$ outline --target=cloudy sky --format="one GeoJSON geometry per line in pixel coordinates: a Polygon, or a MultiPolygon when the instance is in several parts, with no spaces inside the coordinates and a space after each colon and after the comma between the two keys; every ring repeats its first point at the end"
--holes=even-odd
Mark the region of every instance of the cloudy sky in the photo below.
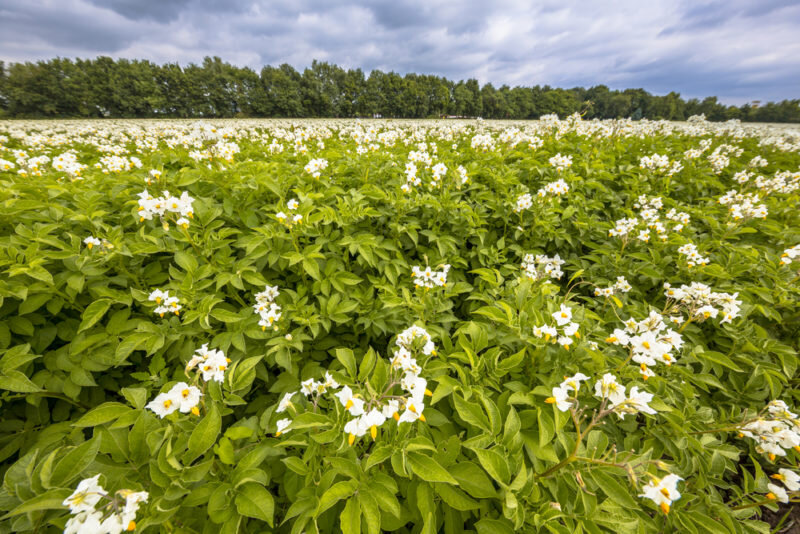
{"type": "Polygon", "coordinates": [[[215,54],[228,62],[257,69],[262,65],[288,63],[301,70],[316,59],[351,67],[444,75],[453,80],[475,77],[482,83],[568,87],[605,84],[613,88],[641,87],[660,95],[675,89],[685,97],[719,96],[724,103],[740,104],[752,100],[777,100],[800,97],[800,0],[657,1],[485,0],[450,2],[431,0],[352,1],[340,0],[304,0],[282,1],[229,0],[0,0],[0,59],[13,62],[62,57],[92,57],[103,55],[187,64],[215,54]]]}

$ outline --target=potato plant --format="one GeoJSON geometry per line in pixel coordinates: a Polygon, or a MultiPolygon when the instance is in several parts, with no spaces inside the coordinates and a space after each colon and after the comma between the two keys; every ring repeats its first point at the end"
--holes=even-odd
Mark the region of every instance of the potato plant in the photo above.
{"type": "Polygon", "coordinates": [[[0,123],[0,476],[0,532],[348,533],[658,533],[768,533],[765,509],[785,518],[800,499],[800,399],[797,349],[800,330],[800,135],[734,123],[589,121],[576,116],[518,123],[422,121],[113,121],[0,123]]]}

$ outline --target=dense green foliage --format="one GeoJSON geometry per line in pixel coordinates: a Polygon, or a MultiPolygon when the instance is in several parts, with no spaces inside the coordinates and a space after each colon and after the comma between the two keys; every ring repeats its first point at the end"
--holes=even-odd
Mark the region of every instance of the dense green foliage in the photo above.
{"type": "Polygon", "coordinates": [[[156,117],[355,117],[436,118],[447,115],[504,119],[535,119],[552,112],[564,117],[578,111],[584,113],[585,118],[617,118],[683,120],[693,115],[705,114],[710,120],[720,121],[732,119],[763,122],[800,122],[800,100],[789,100],[757,106],[724,106],[714,97],[684,100],[675,91],[663,96],[653,95],[642,89],[612,90],[605,86],[565,89],[537,85],[532,87],[494,87],[490,82],[481,87],[475,79],[455,82],[440,76],[374,71],[367,75],[359,69],[349,70],[317,60],[301,73],[288,64],[264,67],[260,73],[223,62],[218,58],[206,58],[201,65],[155,64],[151,62],[99,57],[95,60],[65,59],[0,65],[0,117],[122,117],[133,118],[156,117]]]}
{"type": "Polygon", "coordinates": [[[429,533],[552,533],[770,532],[758,516],[762,507],[779,508],[763,494],[778,467],[796,469],[800,451],[772,458],[735,432],[777,398],[800,409],[798,263],[780,264],[782,252],[800,243],[798,152],[787,136],[777,145],[707,124],[587,123],[574,118],[505,130],[491,123],[226,122],[212,126],[173,122],[0,123],[0,160],[17,163],[0,175],[0,533],[62,530],[70,515],[62,503],[81,480],[100,473],[104,488],[148,491],[135,523],[142,532],[429,533]],[[294,394],[287,412],[275,413],[284,394],[330,374],[367,398],[388,384],[396,336],[413,324],[428,330],[437,350],[414,353],[433,397],[425,397],[424,422],[386,423],[349,444],[347,410],[332,396],[294,394]],[[655,375],[645,381],[626,350],[608,339],[628,319],[643,320],[654,311],[671,317],[663,283],[701,282],[741,300],[741,314],[728,323],[691,314],[680,328],[683,343],[672,365],[652,365],[655,375]],[[222,382],[194,381],[205,391],[198,415],[175,412],[161,419],[146,405],[159,394],[194,375],[184,370],[197,348],[206,343],[231,359],[222,382]],[[606,413],[593,387],[605,372],[652,395],[650,415],[606,413]],[[187,192],[194,200],[191,222],[181,228],[172,218],[143,220],[138,196],[145,187],[154,194],[187,192]],[[663,240],[609,237],[620,218],[643,217],[640,196],[662,199],[661,221],[670,227],[663,240]],[[735,220],[718,199],[730,190],[759,193],[769,214],[735,220]],[[684,479],[668,513],[639,495],[650,481],[671,471],[684,479]],[[581,334],[566,346],[535,334],[567,305],[581,334]],[[252,306],[265,285],[278,286],[282,315],[273,328],[262,329],[252,306]],[[564,276],[530,280],[519,267],[527,253],[562,257],[564,276]],[[590,376],[569,411],[548,402],[562,378],[580,372],[590,376]],[[451,265],[445,287],[414,288],[412,267],[451,265]],[[48,165],[25,164],[37,155],[54,158],[70,149],[87,168],[71,176],[48,165]],[[157,288],[178,296],[183,310],[160,317],[148,295],[157,288]],[[670,175],[639,163],[655,151],[684,166],[670,175]],[[695,243],[709,264],[690,267],[677,248],[695,243]],[[612,285],[623,275],[633,289],[604,299],[593,289],[612,285]],[[733,175],[747,169],[783,183],[781,191],[754,178],[739,184],[733,175]],[[115,173],[105,158],[111,152],[143,162],[115,173]],[[563,179],[569,192],[537,199],[536,190],[563,179]],[[421,184],[409,187],[405,164],[416,158],[421,184]],[[691,218],[679,232],[665,213],[673,208],[691,218]],[[312,158],[326,159],[317,179],[305,168],[312,158]],[[560,172],[550,160],[558,153],[573,158],[560,172]],[[531,208],[514,211],[525,192],[534,195],[531,208]],[[713,166],[713,156],[727,151],[730,164],[713,166]],[[281,212],[303,214],[302,223],[276,216],[281,212]],[[276,437],[276,423],[284,416],[292,423],[276,437]],[[436,180],[434,161],[447,167],[436,180]]]}

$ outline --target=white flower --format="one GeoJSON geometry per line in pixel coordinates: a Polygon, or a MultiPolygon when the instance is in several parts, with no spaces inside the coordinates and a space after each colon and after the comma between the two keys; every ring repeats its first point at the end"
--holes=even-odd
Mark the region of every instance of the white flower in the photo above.
{"type": "Polygon", "coordinates": [[[564,389],[567,391],[574,390],[575,392],[579,391],[581,382],[589,379],[589,377],[581,373],[577,373],[571,377],[566,377],[559,387],[564,389]]]}
{"type": "Polygon", "coordinates": [[[179,408],[178,408],[181,413],[191,413],[200,414],[196,409],[203,394],[199,388],[189,385],[184,382],[180,382],[174,386],[168,393],[178,399],[179,408]]]}
{"type": "Polygon", "coordinates": [[[99,239],[92,236],[90,236],[85,238],[83,242],[86,244],[87,248],[91,250],[94,246],[100,246],[102,243],[99,239]]]}
{"type": "Polygon", "coordinates": [[[605,373],[601,379],[596,382],[595,387],[595,396],[602,398],[607,398],[613,407],[625,401],[625,393],[626,387],[618,383],[616,377],[609,373],[605,373]]]}
{"type": "Polygon", "coordinates": [[[572,321],[572,313],[570,309],[565,305],[561,304],[559,311],[553,313],[552,316],[555,320],[558,326],[563,326],[572,321]]]}
{"type": "Polygon", "coordinates": [[[292,199],[287,202],[287,208],[291,211],[295,210],[299,207],[299,203],[296,199],[292,199]]]}
{"type": "Polygon", "coordinates": [[[277,438],[282,434],[284,434],[290,430],[286,430],[291,423],[291,419],[285,418],[280,420],[276,422],[277,430],[275,434],[277,438]]]}
{"type": "Polygon", "coordinates": [[[212,381],[222,382],[224,379],[224,373],[227,369],[228,361],[222,352],[218,350],[211,350],[208,354],[204,361],[199,367],[203,380],[208,381],[214,380],[212,381]]]}
{"type": "Polygon", "coordinates": [[[161,418],[171,414],[179,409],[181,400],[174,390],[170,390],[169,392],[161,393],[154,398],[146,407],[152,411],[161,418]]]}
{"type": "Polygon", "coordinates": [[[93,477],[82,480],[78,485],[75,491],[63,501],[63,505],[69,507],[71,513],[76,514],[82,512],[93,512],[95,506],[106,492],[98,483],[100,474],[93,477]]]}
{"type": "Polygon", "coordinates": [[[625,414],[635,414],[640,412],[650,414],[654,414],[658,413],[647,404],[653,399],[653,394],[638,390],[638,386],[635,386],[630,389],[629,397],[621,403],[616,406],[615,409],[619,416],[624,419],[625,414]]]}
{"type": "Polygon", "coordinates": [[[552,391],[553,395],[545,400],[545,402],[551,404],[555,404],[558,409],[563,412],[568,411],[571,406],[571,402],[569,399],[569,393],[567,389],[563,387],[556,387],[552,391]]]}
{"type": "Polygon", "coordinates": [[[296,392],[287,392],[282,398],[276,410],[275,409],[276,413],[281,413],[285,411],[291,403],[291,399],[296,392]]]}
{"type": "Polygon", "coordinates": [[[800,475],[790,470],[785,468],[781,468],[778,473],[771,476],[775,479],[781,480],[786,487],[790,491],[800,491],[800,475]]]}
{"type": "Polygon", "coordinates": [[[352,390],[349,386],[344,386],[339,392],[335,394],[336,397],[349,413],[353,416],[361,416],[364,412],[364,400],[354,397],[352,390]]]}
{"type": "Polygon", "coordinates": [[[666,514],[669,512],[672,502],[679,499],[681,495],[677,489],[677,484],[682,478],[674,474],[669,474],[662,479],[657,481],[652,481],[643,489],[643,493],[639,495],[640,497],[649,498],[666,514]]]}
{"type": "Polygon", "coordinates": [[[64,534],[97,534],[105,531],[101,527],[102,513],[93,509],[81,512],[68,520],[65,526],[64,534]]]}
{"type": "Polygon", "coordinates": [[[789,503],[789,497],[786,491],[781,487],[771,483],[768,483],[767,488],[768,486],[769,493],[766,495],[768,499],[772,500],[776,500],[782,503],[789,503]]]}

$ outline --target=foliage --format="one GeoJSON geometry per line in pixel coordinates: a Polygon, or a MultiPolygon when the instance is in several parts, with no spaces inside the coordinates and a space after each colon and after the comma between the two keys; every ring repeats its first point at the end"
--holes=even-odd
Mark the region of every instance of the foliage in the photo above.
{"type": "Polygon", "coordinates": [[[63,529],[70,515],[63,503],[82,479],[99,474],[104,488],[148,492],[134,528],[149,532],[554,532],[769,532],[758,516],[762,507],[778,508],[766,485],[779,468],[795,469],[800,453],[789,447],[778,457],[738,432],[764,414],[769,401],[783,399],[791,411],[798,409],[798,263],[782,253],[800,243],[798,142],[788,137],[767,141],[738,127],[583,121],[576,117],[510,126],[487,123],[226,122],[0,123],[0,165],[1,194],[0,311],[0,533],[63,529]],[[303,394],[304,380],[351,387],[367,400],[392,390],[397,335],[414,325],[430,333],[432,346],[409,346],[429,390],[422,419],[409,423],[386,422],[352,440],[349,407],[329,394],[303,394]],[[629,318],[642,322],[653,312],[682,322],[672,364],[652,364],[650,377],[612,337],[629,318]],[[675,287],[699,281],[741,303],[741,309],[712,318],[665,295],[665,282],[675,287]],[[624,418],[593,390],[605,372],[651,396],[649,416],[629,406],[624,418]],[[195,413],[174,410],[162,417],[150,403],[182,381],[203,390],[195,413]],[[731,190],[758,193],[768,213],[735,219],[718,199],[731,190]],[[668,474],[682,478],[667,514],[642,494],[668,474]],[[650,220],[650,238],[612,236],[620,219],[650,220]],[[52,160],[70,149],[78,159],[69,172],[31,160],[47,153],[52,160]],[[222,360],[217,379],[201,375],[196,350],[222,360]],[[541,326],[577,324],[567,343],[544,337],[541,326]],[[677,250],[695,244],[709,263],[691,267],[677,250]],[[559,383],[576,372],[590,377],[578,393],[559,383]],[[152,195],[186,203],[160,215],[152,195]],[[439,273],[436,283],[414,285],[427,266],[439,273]],[[681,228],[666,213],[673,208],[690,219],[681,228]],[[560,388],[568,398],[565,410],[549,398],[560,388]],[[654,152],[683,165],[662,168],[654,152]],[[182,308],[157,310],[172,295],[182,308]]]}
{"type": "Polygon", "coordinates": [[[155,117],[209,118],[250,117],[373,117],[420,118],[450,116],[502,119],[530,119],[553,113],[563,117],[579,111],[587,118],[616,118],[684,120],[690,116],[702,114],[715,121],[800,122],[800,100],[794,99],[760,105],[724,106],[715,97],[684,99],[675,91],[659,97],[641,89],[612,90],[604,85],[567,89],[536,85],[530,87],[486,84],[481,87],[475,79],[454,81],[435,75],[405,74],[375,70],[367,74],[360,69],[345,69],[325,62],[313,61],[311,66],[299,72],[289,65],[265,66],[259,72],[229,64],[216,57],[206,57],[200,65],[155,64],[149,61],[99,57],[95,59],[57,59],[35,62],[0,64],[0,117],[61,117],[82,118],[101,117],[132,118],[155,117]]]}

